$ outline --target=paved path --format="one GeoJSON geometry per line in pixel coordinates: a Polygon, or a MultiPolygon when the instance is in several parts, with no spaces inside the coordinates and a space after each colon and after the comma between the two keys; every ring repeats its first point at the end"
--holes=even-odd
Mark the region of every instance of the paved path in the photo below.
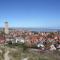
{"type": "Polygon", "coordinates": [[[9,55],[8,57],[9,51],[7,50],[4,55],[4,60],[10,60],[9,55]]]}
{"type": "Polygon", "coordinates": [[[28,58],[24,58],[21,60],[28,60],[28,58]]]}

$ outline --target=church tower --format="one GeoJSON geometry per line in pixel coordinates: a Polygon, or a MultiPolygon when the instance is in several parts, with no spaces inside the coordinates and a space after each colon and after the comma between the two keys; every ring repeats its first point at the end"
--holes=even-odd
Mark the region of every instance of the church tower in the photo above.
{"type": "Polygon", "coordinates": [[[8,22],[5,22],[5,34],[9,34],[8,22]]]}

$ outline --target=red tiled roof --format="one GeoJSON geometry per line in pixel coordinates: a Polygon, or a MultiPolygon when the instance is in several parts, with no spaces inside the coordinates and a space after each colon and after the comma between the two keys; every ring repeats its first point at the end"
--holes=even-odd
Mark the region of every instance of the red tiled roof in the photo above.
{"type": "Polygon", "coordinates": [[[0,37],[0,44],[5,42],[5,37],[1,36],[0,37]]]}

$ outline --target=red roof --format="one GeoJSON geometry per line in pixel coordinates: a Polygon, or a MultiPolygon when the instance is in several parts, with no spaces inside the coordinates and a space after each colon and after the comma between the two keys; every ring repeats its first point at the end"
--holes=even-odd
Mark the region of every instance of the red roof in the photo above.
{"type": "Polygon", "coordinates": [[[5,41],[5,37],[1,36],[0,37],[0,44],[4,43],[5,41]]]}

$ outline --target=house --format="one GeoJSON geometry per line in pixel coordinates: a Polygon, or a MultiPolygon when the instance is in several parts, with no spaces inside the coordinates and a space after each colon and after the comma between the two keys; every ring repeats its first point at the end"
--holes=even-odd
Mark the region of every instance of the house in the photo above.
{"type": "Polygon", "coordinates": [[[52,44],[50,47],[50,51],[52,51],[56,50],[56,47],[52,44]]]}
{"type": "Polygon", "coordinates": [[[58,51],[60,51],[60,43],[57,47],[58,51]]]}
{"type": "Polygon", "coordinates": [[[25,39],[21,37],[16,37],[15,40],[17,44],[18,42],[21,43],[25,43],[25,39]]]}
{"type": "Polygon", "coordinates": [[[4,44],[5,42],[5,37],[1,35],[0,36],[0,44],[4,44]]]}
{"type": "Polygon", "coordinates": [[[42,44],[44,43],[39,42],[41,43],[36,44],[38,45],[36,46],[42,50],[46,49],[44,48],[46,47],[42,44]]]}

